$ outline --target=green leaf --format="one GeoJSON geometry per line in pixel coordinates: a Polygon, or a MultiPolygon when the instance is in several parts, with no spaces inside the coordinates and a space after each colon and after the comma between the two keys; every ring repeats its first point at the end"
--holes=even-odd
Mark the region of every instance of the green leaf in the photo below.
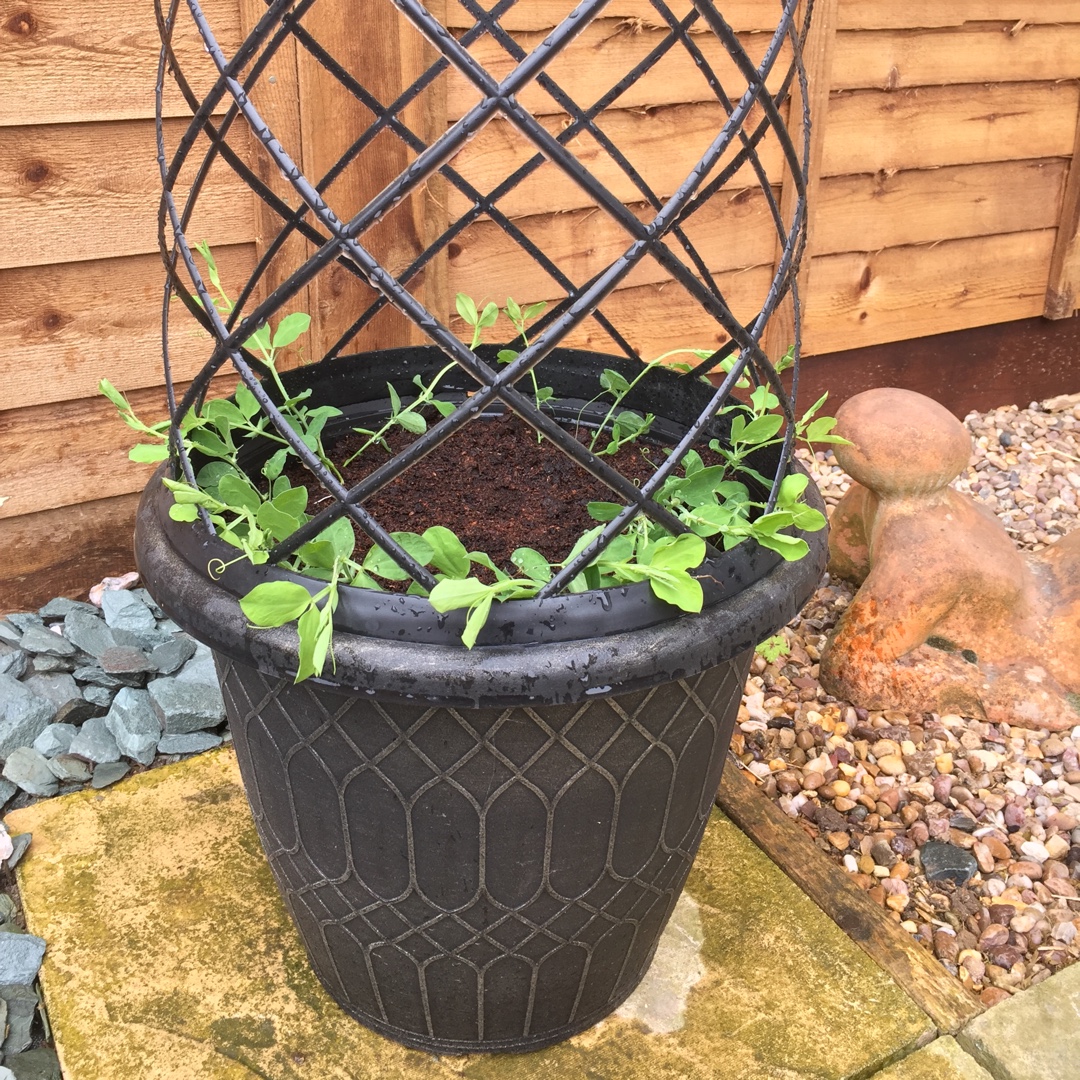
{"type": "Polygon", "coordinates": [[[768,441],[777,435],[784,422],[784,418],[779,415],[769,415],[767,416],[760,416],[750,422],[741,433],[740,442],[756,445],[768,441]]]}
{"type": "Polygon", "coordinates": [[[600,501],[595,501],[587,503],[587,510],[589,514],[594,520],[602,522],[608,522],[612,520],[621,512],[626,508],[622,505],[617,503],[600,501]]]}
{"type": "Polygon", "coordinates": [[[228,459],[232,457],[234,451],[214,433],[205,429],[199,429],[194,431],[187,437],[192,446],[209,456],[217,458],[228,459]]]}
{"type": "Polygon", "coordinates": [[[241,384],[236,388],[235,397],[237,406],[244,417],[249,420],[260,412],[261,407],[254,395],[249,388],[241,384]]]}
{"type": "Polygon", "coordinates": [[[516,359],[519,355],[515,350],[509,349],[498,350],[497,357],[498,362],[503,363],[509,363],[516,359]]]}
{"type": "Polygon", "coordinates": [[[290,345],[302,334],[308,331],[311,319],[310,315],[304,312],[294,312],[282,318],[274,332],[272,342],[272,348],[276,350],[290,345]]]}
{"type": "Polygon", "coordinates": [[[401,400],[395,388],[388,382],[387,387],[391,404],[391,415],[396,418],[401,409],[401,400]]]}
{"type": "Polygon", "coordinates": [[[196,244],[196,249],[205,261],[210,279],[215,288],[221,289],[221,284],[218,270],[207,241],[205,239],[196,244]]]}
{"type": "Polygon", "coordinates": [[[172,520],[183,522],[194,522],[198,517],[198,509],[196,505],[192,504],[183,504],[175,503],[169,507],[169,515],[172,520]]]}
{"type": "Polygon", "coordinates": [[[184,482],[172,480],[166,477],[163,481],[164,485],[171,491],[175,502],[183,504],[208,504],[215,501],[209,494],[184,482]]]}
{"type": "MultiPolygon", "coordinates": [[[[372,547],[364,557],[363,566],[366,571],[389,580],[406,580],[410,575],[398,565],[390,556],[379,547],[372,547]]],[[[427,565],[432,559],[432,548],[423,537],[411,532],[394,532],[389,535],[394,540],[421,565],[427,565]]]]}
{"type": "Polygon", "coordinates": [[[840,436],[831,433],[837,421],[832,417],[819,417],[810,423],[803,434],[803,439],[809,443],[816,442],[830,444],[851,445],[850,441],[840,436]]]}
{"type": "Polygon", "coordinates": [[[298,683],[309,677],[321,673],[321,667],[316,668],[315,657],[321,626],[321,614],[316,605],[312,604],[298,619],[297,630],[299,639],[298,668],[294,683],[298,683]]]}
{"type": "Polygon", "coordinates": [[[456,579],[444,578],[436,583],[429,596],[430,603],[436,611],[443,613],[458,609],[471,607],[487,596],[491,596],[491,587],[473,578],[456,579]]]}
{"type": "Polygon", "coordinates": [[[655,595],[687,612],[700,612],[703,605],[703,591],[700,582],[684,571],[676,570],[669,570],[649,574],[650,587],[655,595]]]}
{"type": "Polygon", "coordinates": [[[486,553],[478,551],[471,551],[469,555],[470,562],[484,567],[492,572],[496,577],[498,581],[506,581],[507,575],[495,565],[491,558],[486,553]]]}
{"type": "Polygon", "coordinates": [[[257,511],[262,502],[261,496],[247,480],[235,473],[230,473],[222,476],[218,485],[219,499],[234,508],[241,508],[253,512],[257,511]]]}
{"type": "Polygon", "coordinates": [[[455,411],[456,407],[452,402],[436,399],[432,399],[430,403],[439,412],[442,417],[446,417],[450,415],[455,411]]]}
{"type": "Polygon", "coordinates": [[[683,458],[682,463],[686,477],[689,477],[705,468],[703,460],[697,451],[691,449],[686,452],[683,458]]]}
{"type": "Polygon", "coordinates": [[[463,644],[469,649],[474,646],[478,636],[489,616],[493,598],[490,592],[473,607],[469,611],[461,638],[463,644]]]}
{"type": "Polygon", "coordinates": [[[777,504],[785,507],[795,503],[800,497],[808,486],[809,480],[807,474],[794,472],[786,476],[781,483],[777,499],[777,504]]]}
{"type": "Polygon", "coordinates": [[[122,412],[129,411],[131,407],[124,396],[117,390],[110,380],[103,378],[98,382],[98,391],[102,394],[122,412]]]}
{"type": "Polygon", "coordinates": [[[516,326],[522,322],[522,313],[520,308],[516,301],[511,297],[507,297],[505,309],[507,315],[516,326]]]}
{"type": "Polygon", "coordinates": [[[200,488],[218,498],[220,481],[226,475],[238,475],[237,471],[231,464],[221,461],[211,461],[201,468],[197,475],[197,483],[200,488]]]}
{"type": "Polygon", "coordinates": [[[308,496],[307,490],[302,487],[290,487],[276,494],[272,501],[276,509],[290,516],[298,518],[306,511],[308,496]]]}
{"type": "Polygon", "coordinates": [[[425,531],[422,538],[430,546],[432,553],[430,561],[435,568],[452,579],[464,579],[468,575],[470,562],[467,550],[456,535],[449,529],[442,526],[432,526],[425,531]]]}
{"type": "Polygon", "coordinates": [[[472,298],[463,293],[457,293],[455,303],[456,309],[460,317],[470,326],[476,326],[478,319],[478,315],[475,303],[472,298]]]}
{"type": "Polygon", "coordinates": [[[703,468],[674,486],[676,495],[692,507],[715,501],[718,489],[726,482],[727,466],[716,465],[703,468]]]}
{"type": "Polygon", "coordinates": [[[498,320],[499,310],[497,305],[492,300],[484,308],[479,317],[477,328],[488,328],[498,320]]]}
{"type": "Polygon", "coordinates": [[[328,570],[333,569],[337,556],[334,546],[331,542],[323,540],[315,540],[302,545],[297,552],[298,557],[311,567],[315,567],[328,570]]]}
{"type": "Polygon", "coordinates": [[[274,453],[264,464],[261,471],[263,476],[272,483],[281,475],[289,452],[288,448],[284,447],[274,453]]]}
{"type": "Polygon", "coordinates": [[[168,444],[163,443],[159,444],[138,444],[129,451],[128,456],[131,461],[142,463],[151,463],[165,460],[169,455],[168,444]]]}
{"type": "Polygon", "coordinates": [[[238,601],[245,616],[253,624],[260,627],[276,627],[297,619],[313,605],[312,598],[308,591],[298,583],[286,581],[274,581],[259,584],[238,601]]]}
{"type": "Polygon", "coordinates": [[[809,551],[808,544],[800,538],[794,538],[782,533],[766,534],[759,535],[754,533],[754,537],[761,546],[777,552],[787,561],[795,561],[804,557],[809,551]]]}
{"type": "Polygon", "coordinates": [[[263,353],[270,353],[272,348],[270,330],[268,326],[264,324],[252,333],[243,343],[243,348],[253,351],[259,351],[263,353]]]}
{"type": "Polygon", "coordinates": [[[779,404],[779,399],[772,393],[766,385],[760,385],[754,389],[750,396],[756,414],[764,414],[776,408],[779,404]]]}
{"type": "Polygon", "coordinates": [[[395,422],[408,431],[413,434],[418,435],[424,434],[427,429],[427,423],[423,416],[415,412],[409,411],[397,414],[394,418],[395,422]]]}
{"type": "Polygon", "coordinates": [[[546,582],[550,580],[552,573],[548,560],[540,553],[534,549],[527,547],[519,547],[511,554],[511,562],[521,570],[527,577],[536,581],[546,582]]]}
{"type": "Polygon", "coordinates": [[[203,409],[203,414],[218,430],[224,439],[229,439],[229,434],[233,427],[244,425],[246,418],[237,405],[224,397],[207,402],[203,409]]]}
{"type": "Polygon", "coordinates": [[[637,413],[630,411],[622,411],[616,419],[617,424],[628,436],[633,437],[640,435],[651,426],[651,419],[642,417],[637,413]]]}
{"type": "Polygon", "coordinates": [[[599,380],[601,386],[604,390],[619,396],[625,395],[629,391],[630,387],[628,381],[619,372],[612,369],[604,369],[599,380]]]}
{"type": "MultiPolygon", "coordinates": [[[[355,546],[356,537],[351,520],[343,516],[318,534],[315,542],[327,542],[332,545],[336,556],[342,560],[350,558],[355,546]]],[[[395,537],[406,534],[390,534],[395,537]]]]}
{"type": "Polygon", "coordinates": [[[540,301],[528,306],[523,310],[522,315],[524,321],[529,321],[543,312],[547,305],[547,301],[540,301]]]}
{"type": "Polygon", "coordinates": [[[668,543],[661,542],[657,544],[649,563],[653,569],[678,570],[684,571],[700,566],[705,557],[706,547],[702,538],[694,534],[683,534],[668,543]]]}
{"type": "Polygon", "coordinates": [[[269,534],[275,541],[279,541],[288,536],[298,528],[301,523],[299,519],[283,512],[272,503],[264,503],[257,509],[256,520],[260,528],[269,534]]]}

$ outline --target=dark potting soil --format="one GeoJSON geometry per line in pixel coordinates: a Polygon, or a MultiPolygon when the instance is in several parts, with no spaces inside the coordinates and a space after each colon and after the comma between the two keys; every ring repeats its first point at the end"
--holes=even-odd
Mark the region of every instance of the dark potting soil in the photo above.
{"type": "MultiPolygon", "coordinates": [[[[546,439],[539,443],[533,430],[513,414],[499,414],[474,420],[363,504],[386,530],[421,533],[435,524],[451,528],[469,551],[485,551],[496,565],[512,571],[511,553],[520,546],[534,547],[552,562],[564,559],[580,536],[598,523],[586,511],[589,501],[620,501],[612,492],[546,439]]],[[[638,442],[626,445],[606,461],[639,486],[665,458],[663,448],[638,442]]],[[[345,487],[351,488],[391,456],[380,446],[371,446],[343,472],[345,487]]],[[[292,483],[306,486],[310,492],[309,513],[323,508],[330,498],[302,465],[294,464],[287,472],[292,483]]],[[[338,467],[367,440],[352,432],[327,448],[338,467]]],[[[386,438],[394,453],[406,448],[416,437],[398,428],[386,438]]],[[[356,559],[371,547],[371,540],[357,528],[356,559]]],[[[720,457],[704,447],[698,449],[707,465],[719,462],[720,457]]],[[[592,434],[583,428],[577,436],[584,443],[592,434]]]]}

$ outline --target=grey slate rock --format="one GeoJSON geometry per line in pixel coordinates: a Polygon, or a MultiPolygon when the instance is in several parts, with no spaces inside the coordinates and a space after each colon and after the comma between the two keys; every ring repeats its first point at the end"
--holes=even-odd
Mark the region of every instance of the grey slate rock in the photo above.
{"type": "Polygon", "coordinates": [[[118,692],[104,721],[115,740],[120,753],[146,766],[153,761],[162,730],[160,721],[151,703],[150,694],[146,691],[124,687],[118,692]]]}
{"type": "Polygon", "coordinates": [[[164,613],[160,608],[149,592],[144,588],[141,587],[131,590],[132,595],[137,597],[150,609],[156,620],[164,619],[164,613]]]}
{"type": "Polygon", "coordinates": [[[159,621],[158,625],[158,629],[171,635],[177,633],[182,632],[182,628],[170,618],[166,617],[165,619],[159,621]]]}
{"type": "Polygon", "coordinates": [[[0,807],[3,807],[16,793],[18,789],[16,785],[6,780],[0,779],[0,807]]]}
{"type": "Polygon", "coordinates": [[[163,735],[158,745],[158,752],[162,754],[188,754],[200,752],[214,748],[222,743],[222,736],[203,731],[199,731],[189,734],[171,734],[163,735]]]}
{"type": "Polygon", "coordinates": [[[78,733],[77,727],[71,724],[55,722],[46,727],[33,742],[33,749],[47,758],[54,757],[58,754],[68,753],[72,741],[78,733]]]}
{"type": "Polygon", "coordinates": [[[70,753],[98,764],[119,761],[120,752],[115,740],[103,717],[95,717],[86,721],[70,747],[70,753]]]}
{"type": "MultiPolygon", "coordinates": [[[[97,703],[82,695],[77,699],[66,703],[58,709],[54,722],[77,726],[82,724],[86,720],[100,713],[102,707],[97,703]]],[[[105,691],[107,697],[103,704],[106,709],[111,702],[111,691],[105,691]]]]}
{"type": "Polygon", "coordinates": [[[106,686],[87,685],[83,687],[83,696],[87,702],[98,708],[107,709],[110,705],[115,693],[114,689],[106,686]]]}
{"type": "Polygon", "coordinates": [[[51,600],[37,611],[38,616],[46,621],[60,621],[73,611],[79,611],[87,614],[96,615],[97,610],[92,604],[63,597],[59,597],[51,600]]]}
{"type": "Polygon", "coordinates": [[[176,676],[177,680],[187,683],[196,683],[219,689],[219,684],[211,650],[206,646],[200,643],[196,643],[196,651],[192,659],[188,661],[176,676]]]}
{"type": "Polygon", "coordinates": [[[185,734],[218,726],[224,719],[224,705],[220,690],[216,684],[212,687],[200,682],[184,682],[177,678],[162,678],[151,681],[147,686],[155,712],[159,718],[163,732],[169,735],[185,734]]]}
{"type": "Polygon", "coordinates": [[[0,999],[6,1006],[9,1031],[0,1048],[5,1056],[18,1054],[31,1046],[31,1027],[39,1002],[38,994],[30,986],[16,985],[0,985],[0,999]]]}
{"type": "Polygon", "coordinates": [[[123,779],[128,773],[131,767],[128,762],[115,762],[100,765],[95,768],[91,785],[93,789],[102,789],[123,779]]]}
{"type": "Polygon", "coordinates": [[[102,596],[102,611],[106,624],[111,628],[137,633],[156,630],[156,621],[152,612],[143,600],[133,592],[125,590],[106,590],[102,596]]]}
{"type": "Polygon", "coordinates": [[[5,619],[0,621],[0,642],[14,645],[18,645],[21,638],[21,631],[5,619]]]}
{"type": "Polygon", "coordinates": [[[19,613],[11,613],[6,616],[7,621],[12,625],[21,633],[32,627],[43,628],[45,624],[43,619],[35,613],[31,612],[23,612],[19,613]]]}
{"type": "Polygon", "coordinates": [[[49,768],[59,781],[67,783],[87,783],[92,777],[92,766],[81,758],[68,754],[61,754],[48,760],[49,768]]]}
{"type": "Polygon", "coordinates": [[[0,674],[0,757],[5,757],[17,747],[30,745],[47,725],[53,720],[56,710],[51,702],[39,696],[19,681],[6,674],[0,674]]]}
{"type": "Polygon", "coordinates": [[[43,626],[31,626],[23,632],[19,647],[30,653],[61,657],[73,655],[75,651],[75,646],[65,638],[47,629],[43,626]]]}
{"type": "Polygon", "coordinates": [[[118,675],[133,675],[152,671],[156,669],[141,648],[129,645],[118,645],[103,652],[98,659],[102,668],[107,674],[118,675]]]}
{"type": "Polygon", "coordinates": [[[66,638],[84,652],[96,658],[104,651],[115,646],[116,642],[112,632],[100,617],[79,611],[74,611],[64,618],[64,629],[66,638]]]}
{"type": "Polygon", "coordinates": [[[52,702],[57,711],[69,702],[82,700],[81,692],[73,677],[67,673],[58,672],[45,674],[34,674],[24,679],[24,684],[41,697],[52,702]]]}
{"type": "Polygon", "coordinates": [[[62,1080],[59,1062],[55,1050],[48,1047],[40,1047],[21,1054],[12,1056],[4,1067],[12,1070],[15,1080],[62,1080]]]}
{"type": "Polygon", "coordinates": [[[0,985],[30,985],[37,976],[46,946],[45,940],[33,935],[2,932],[0,936],[0,985]]]}
{"type": "Polygon", "coordinates": [[[26,674],[30,667],[30,658],[28,654],[16,647],[0,643],[0,674],[8,674],[16,679],[20,679],[26,674]]]}
{"type": "Polygon", "coordinates": [[[5,865],[10,869],[14,869],[30,846],[32,839],[32,834],[28,833],[24,833],[12,838],[12,853],[8,858],[5,865]]]}
{"type": "Polygon", "coordinates": [[[71,673],[76,665],[77,654],[69,656],[60,657],[46,654],[38,654],[31,659],[30,671],[35,674],[47,674],[60,672],[71,673]]]}
{"type": "Polygon", "coordinates": [[[103,687],[113,691],[126,684],[115,676],[105,673],[98,665],[86,665],[75,670],[73,675],[77,682],[84,683],[83,695],[86,696],[86,684],[103,687]]]}
{"type": "Polygon", "coordinates": [[[39,752],[27,746],[20,746],[13,750],[8,756],[3,768],[2,777],[12,782],[29,794],[37,796],[50,796],[56,794],[59,782],[49,768],[47,759],[39,752]]]}
{"type": "Polygon", "coordinates": [[[927,841],[919,851],[924,871],[929,881],[951,881],[958,885],[964,885],[978,872],[978,865],[974,857],[967,851],[955,845],[939,841],[927,841]]]}
{"type": "Polygon", "coordinates": [[[161,675],[169,675],[175,673],[189,660],[193,657],[196,651],[196,642],[186,635],[175,635],[169,641],[155,648],[148,658],[151,664],[161,675]]]}

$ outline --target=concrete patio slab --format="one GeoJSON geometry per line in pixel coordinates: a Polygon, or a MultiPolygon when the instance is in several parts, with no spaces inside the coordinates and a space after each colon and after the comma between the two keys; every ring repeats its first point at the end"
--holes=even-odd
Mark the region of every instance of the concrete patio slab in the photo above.
{"type": "Polygon", "coordinates": [[[1080,963],[1061,971],[1042,983],[996,1006],[967,1026],[957,1037],[963,1047],[993,1074],[996,1080],[1080,1080],[1080,963]]]}
{"type": "Polygon", "coordinates": [[[992,1076],[951,1037],[946,1036],[938,1039],[927,1047],[912,1054],[875,1075],[871,1080],[995,1080],[992,1076]]]}
{"type": "Polygon", "coordinates": [[[18,871],[29,928],[49,943],[41,978],[66,1080],[309,1080],[435,1080],[439,1077],[510,1080],[632,1080],[836,1080],[869,1074],[927,1042],[935,1030],[926,1015],[719,811],[710,824],[688,887],[648,981],[616,1016],[561,1046],[526,1055],[438,1057],[400,1047],[358,1025],[339,1010],[315,979],[262,856],[231,751],[223,749],[136,776],[102,792],[87,791],[39,803],[6,818],[12,832],[33,832],[33,844],[18,871]]]}

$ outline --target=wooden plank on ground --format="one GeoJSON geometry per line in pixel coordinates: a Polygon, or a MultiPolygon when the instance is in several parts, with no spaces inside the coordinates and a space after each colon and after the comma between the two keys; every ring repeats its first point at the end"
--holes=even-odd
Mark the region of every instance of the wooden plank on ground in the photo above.
{"type": "MultiPolygon", "coordinates": [[[[7,128],[0,137],[0,268],[51,264],[157,252],[157,214],[161,188],[152,120],[7,128]]],[[[220,159],[214,164],[191,224],[191,235],[217,246],[242,243],[254,237],[251,200],[244,185],[220,159]]],[[[166,121],[167,146],[175,146],[185,126],[183,120],[166,121]]],[[[203,138],[194,148],[200,159],[209,144],[203,138]]],[[[246,139],[240,138],[237,146],[246,153],[246,139]]],[[[189,181],[194,172],[191,168],[183,174],[189,181]]]]}
{"type": "MultiPolygon", "coordinates": [[[[761,340],[767,356],[776,357],[783,356],[789,344],[795,341],[795,299],[797,291],[801,310],[807,299],[811,267],[813,238],[821,177],[825,125],[821,121],[827,115],[834,57],[837,47],[836,22],[837,0],[819,0],[815,5],[803,55],[807,79],[807,92],[804,96],[800,82],[794,83],[787,113],[787,124],[797,152],[801,157],[805,143],[802,126],[808,121],[810,125],[804,194],[806,221],[806,247],[794,290],[785,297],[772,315],[761,340]]],[[[789,232],[794,225],[800,195],[789,167],[782,186],[781,218],[789,232]]],[[[774,264],[779,272],[787,236],[778,236],[775,246],[774,264]]],[[[806,3],[799,9],[805,17],[806,3]]]]}
{"type": "MultiPolygon", "coordinates": [[[[92,9],[63,0],[0,0],[0,126],[153,118],[160,43],[152,4],[137,0],[114,0],[106,7],[92,9]]],[[[198,36],[186,5],[179,5],[175,45],[180,66],[199,99],[213,86],[218,75],[198,36]]],[[[230,55],[239,45],[240,33],[236,0],[212,0],[203,6],[219,43],[230,55]]],[[[172,78],[167,76],[163,108],[164,116],[191,115],[172,78]]]]}
{"type": "Polygon", "coordinates": [[[1080,21],[1071,25],[1029,25],[1011,35],[1001,24],[973,24],[957,29],[849,31],[838,34],[832,85],[833,89],[877,88],[891,90],[910,87],[978,83],[1012,83],[1076,78],[1080,71],[1080,21]]]}
{"type": "MultiPolygon", "coordinates": [[[[115,408],[105,398],[96,397],[0,412],[0,459],[3,463],[3,489],[9,500],[0,507],[0,520],[139,491],[154,467],[130,462],[126,456],[138,438],[119,418],[115,408]]],[[[152,423],[168,415],[164,387],[132,391],[128,396],[139,417],[152,423]]],[[[214,393],[223,394],[233,391],[237,379],[224,375],[215,382],[214,393]]]]}
{"type": "MultiPolygon", "coordinates": [[[[496,298],[501,304],[508,294],[523,303],[539,297],[551,300],[565,293],[502,228],[489,221],[481,221],[463,232],[451,247],[450,271],[451,293],[464,292],[475,298],[496,298]]],[[[766,264],[771,260],[776,229],[763,192],[755,188],[718,195],[687,220],[685,233],[711,270],[719,272],[766,264]]],[[[583,284],[620,256],[631,243],[630,235],[607,214],[592,209],[519,219],[515,224],[576,284],[583,284]]],[[[670,279],[668,271],[656,259],[647,256],[624,281],[623,288],[650,283],[659,284],[670,279]]],[[[686,262],[686,256],[676,238],[669,236],[666,246],[686,262]]],[[[639,205],[633,211],[644,222],[652,218],[652,210],[639,205]]]]}
{"type": "Polygon", "coordinates": [[[881,967],[885,969],[931,1018],[942,1034],[953,1033],[984,1010],[983,1005],[922,948],[872,900],[850,880],[849,876],[812,844],[806,834],[771,801],[755,789],[730,759],[724,770],[717,802],[724,811],[781,869],[881,967]]]}
{"type": "Polygon", "coordinates": [[[1038,315],[1044,307],[1046,272],[1054,243],[1055,229],[962,239],[927,245],[895,248],[868,254],[845,254],[817,257],[807,305],[806,352],[819,353],[905,339],[1038,315]]]}
{"type": "MultiPolygon", "coordinates": [[[[0,411],[94,396],[100,378],[107,378],[124,391],[158,386],[162,383],[161,310],[165,271],[158,255],[145,255],[0,271],[0,339],[6,344],[0,351],[0,411]]],[[[176,380],[189,381],[210,355],[209,339],[178,302],[170,313],[171,355],[176,380]]],[[[252,245],[219,248],[215,253],[224,286],[235,296],[238,284],[246,280],[255,264],[252,245]]]]}
{"type": "Polygon", "coordinates": [[[889,248],[970,237],[1039,230],[1056,226],[1067,167],[1065,159],[1049,159],[954,166],[935,169],[831,177],[822,182],[817,194],[811,250],[815,255],[889,248]]]}
{"type": "Polygon", "coordinates": [[[840,0],[839,25],[841,29],[861,29],[958,26],[968,22],[987,21],[1038,24],[1073,23],[1080,22],[1080,13],[1074,0],[936,0],[905,0],[904,4],[893,0],[840,0]]]}
{"type": "MultiPolygon", "coordinates": [[[[668,36],[665,31],[648,29],[638,22],[598,18],[543,70],[583,109],[592,105],[668,36]]],[[[652,108],[663,105],[716,100],[716,96],[686,48],[677,44],[616,100],[619,109],[652,108]]],[[[695,42],[732,101],[737,101],[747,88],[747,82],[719,39],[712,32],[698,35],[695,42]]],[[[501,43],[486,35],[470,48],[470,54],[495,78],[502,81],[516,65],[501,43]]],[[[479,91],[462,76],[456,74],[448,80],[448,114],[451,121],[460,118],[479,101],[479,91]]],[[[534,81],[515,96],[535,115],[560,114],[565,110],[534,81]]],[[[759,64],[773,38],[769,33],[739,34],[740,43],[755,66],[759,64]]],[[[785,44],[765,84],[774,91],[783,80],[791,54],[785,44]]],[[[532,52],[544,40],[544,34],[524,33],[515,36],[526,53],[532,52]]]]}
{"type": "Polygon", "coordinates": [[[0,565],[0,614],[36,609],[56,595],[85,600],[90,587],[107,575],[113,576],[135,569],[132,537],[139,494],[127,494],[0,520],[0,549],[6,554],[0,565]]]}
{"type": "Polygon", "coordinates": [[[1074,152],[1063,199],[1055,244],[1050,266],[1044,314],[1051,319],[1068,318],[1080,305],[1080,115],[1078,115],[1074,152]]]}
{"type": "MultiPolygon", "coordinates": [[[[725,114],[719,105],[688,104],[646,111],[618,110],[604,114],[600,127],[639,172],[647,185],[661,198],[673,195],[723,126],[725,114]]],[[[454,168],[484,196],[494,190],[506,177],[533,158],[537,150],[505,120],[489,122],[453,161],[454,168]]],[[[506,194],[497,205],[509,217],[561,212],[595,205],[585,190],[549,161],[544,163],[526,180],[506,194]]],[[[641,192],[593,137],[584,133],[567,144],[578,161],[624,203],[642,202],[641,192]]],[[[769,181],[778,184],[783,174],[783,161],[777,142],[766,138],[758,149],[769,181]]],[[[758,184],[749,165],[743,166],[727,185],[734,191],[758,184]]],[[[460,216],[471,205],[455,187],[449,186],[448,203],[451,217],[460,216]]],[[[542,121],[549,132],[556,133],[564,127],[564,119],[550,116],[542,121]]],[[[755,109],[751,117],[751,127],[762,115],[755,109]]]]}
{"type": "MultiPolygon", "coordinates": [[[[402,20],[391,4],[367,5],[362,33],[355,33],[352,5],[342,0],[323,0],[305,16],[304,25],[384,107],[390,104],[433,62],[434,54],[423,38],[402,20]]],[[[375,116],[303,48],[297,52],[304,171],[312,182],[323,178],[343,154],[375,121],[375,116]]],[[[438,235],[446,204],[437,180],[398,204],[383,220],[359,238],[362,245],[391,273],[398,275],[438,235]]],[[[327,201],[341,220],[349,221],[417,156],[396,134],[384,129],[326,190],[327,201]]],[[[377,297],[376,292],[337,263],[324,270],[308,289],[313,318],[313,357],[323,356],[377,297]]],[[[420,330],[388,307],[354,339],[348,349],[374,349],[424,340],[420,330]]],[[[445,129],[445,80],[440,80],[402,113],[403,122],[427,144],[445,129]]],[[[437,260],[413,289],[440,314],[447,312],[444,260],[437,260]]],[[[428,6],[438,17],[440,4],[428,6]]]]}
{"type": "Polygon", "coordinates": [[[895,91],[860,90],[832,95],[827,117],[823,172],[826,176],[1036,158],[1072,156],[1080,91],[1076,82],[1044,82],[1001,86],[972,85],[895,91]]]}

